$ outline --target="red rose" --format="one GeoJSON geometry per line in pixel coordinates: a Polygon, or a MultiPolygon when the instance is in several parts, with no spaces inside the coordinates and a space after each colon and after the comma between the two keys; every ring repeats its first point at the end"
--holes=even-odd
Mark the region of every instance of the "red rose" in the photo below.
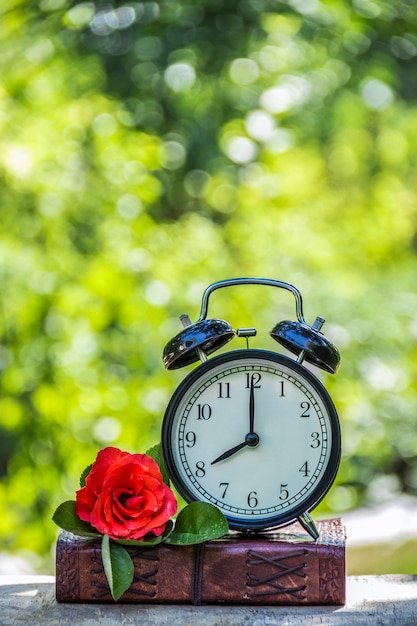
{"type": "Polygon", "coordinates": [[[158,537],[163,533],[167,522],[177,511],[177,503],[173,492],[163,481],[159,467],[153,459],[144,454],[131,454],[112,447],[107,447],[99,452],[90,472],[86,479],[85,486],[76,492],[76,514],[80,519],[89,523],[102,534],[106,534],[113,539],[123,539],[142,540],[149,532],[158,537]]]}

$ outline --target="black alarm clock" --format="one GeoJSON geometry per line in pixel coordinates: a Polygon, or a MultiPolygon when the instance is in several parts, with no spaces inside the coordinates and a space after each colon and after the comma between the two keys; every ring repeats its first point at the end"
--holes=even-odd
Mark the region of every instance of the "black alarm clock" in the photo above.
{"type": "Polygon", "coordinates": [[[188,502],[199,500],[212,503],[223,512],[233,530],[258,531],[285,525],[296,519],[315,540],[319,535],[309,512],[322,500],[334,481],[339,465],[341,453],[340,425],[335,407],[327,391],[317,377],[302,364],[304,360],[328,372],[335,373],[340,363],[339,351],[320,331],[325,319],[318,317],[311,327],[304,321],[301,294],[293,285],[281,281],[262,278],[238,278],[212,283],[203,294],[200,318],[193,324],[186,315],[181,316],[184,329],[165,346],[163,360],[167,369],[176,369],[198,361],[202,362],[186,376],[175,391],[167,407],[162,426],[162,451],[169,474],[180,495],[188,502]],[[256,284],[277,287],[290,291],[295,296],[297,321],[284,321],[277,324],[269,334],[297,358],[271,351],[249,348],[249,339],[257,334],[255,328],[241,328],[234,331],[225,320],[207,319],[208,301],[213,291],[227,287],[256,284]],[[228,351],[208,359],[209,355],[237,336],[246,339],[246,348],[228,351]]]}

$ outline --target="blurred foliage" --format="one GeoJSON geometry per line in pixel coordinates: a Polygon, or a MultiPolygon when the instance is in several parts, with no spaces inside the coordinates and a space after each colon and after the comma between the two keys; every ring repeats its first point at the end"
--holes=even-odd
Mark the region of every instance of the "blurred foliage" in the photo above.
{"type": "MultiPolygon", "coordinates": [[[[233,276],[264,276],[295,283],[303,295],[306,320],[312,323],[318,314],[326,318],[325,334],[341,348],[342,366],[337,376],[323,378],[338,407],[343,429],[344,455],[337,482],[320,509],[339,513],[360,504],[389,499],[402,492],[417,494],[417,293],[416,289],[417,205],[417,6],[413,0],[322,0],[167,0],[139,2],[53,0],[3,0],[0,9],[0,216],[1,313],[0,318],[0,501],[7,514],[0,517],[1,550],[31,550],[52,562],[56,531],[50,519],[59,501],[73,497],[79,475],[103,446],[113,444],[132,451],[143,451],[158,441],[161,421],[170,394],[187,371],[165,372],[161,360],[163,345],[182,328],[177,317],[186,310],[195,321],[206,285],[233,276]]],[[[213,295],[209,316],[225,318],[235,327],[255,324],[259,332],[253,347],[278,348],[267,334],[277,321],[294,318],[294,304],[287,293],[260,287],[240,287],[213,295]]],[[[237,338],[228,347],[242,347],[237,338]]]]}

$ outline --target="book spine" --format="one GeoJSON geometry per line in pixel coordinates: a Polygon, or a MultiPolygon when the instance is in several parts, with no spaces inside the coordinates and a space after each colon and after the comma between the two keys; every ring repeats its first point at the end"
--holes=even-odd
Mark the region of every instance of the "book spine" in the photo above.
{"type": "Polygon", "coordinates": [[[326,550],[322,553],[319,563],[319,604],[333,604],[344,605],[346,601],[346,575],[345,548],[339,545],[329,545],[326,550]]]}
{"type": "Polygon", "coordinates": [[[56,598],[58,602],[80,602],[80,578],[79,580],[80,570],[78,556],[78,550],[74,542],[70,540],[66,533],[61,532],[58,539],[56,553],[56,598]]]}

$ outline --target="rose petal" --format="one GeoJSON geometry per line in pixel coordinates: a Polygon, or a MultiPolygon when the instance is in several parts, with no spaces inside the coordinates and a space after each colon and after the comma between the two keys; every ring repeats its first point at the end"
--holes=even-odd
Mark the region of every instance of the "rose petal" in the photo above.
{"type": "Polygon", "coordinates": [[[130,455],[126,452],[123,452],[117,448],[113,447],[107,447],[99,452],[89,474],[86,479],[86,488],[87,486],[97,495],[99,495],[106,476],[112,466],[117,465],[117,462],[130,455]]]}
{"type": "Polygon", "coordinates": [[[91,492],[84,487],[76,492],[76,497],[75,512],[78,517],[83,521],[90,522],[91,512],[94,507],[96,497],[91,495],[91,492]]]}
{"type": "Polygon", "coordinates": [[[152,529],[162,524],[166,524],[166,523],[176,512],[178,507],[176,499],[172,491],[167,486],[166,496],[163,505],[160,510],[152,518],[149,524],[149,528],[152,529]]]}

